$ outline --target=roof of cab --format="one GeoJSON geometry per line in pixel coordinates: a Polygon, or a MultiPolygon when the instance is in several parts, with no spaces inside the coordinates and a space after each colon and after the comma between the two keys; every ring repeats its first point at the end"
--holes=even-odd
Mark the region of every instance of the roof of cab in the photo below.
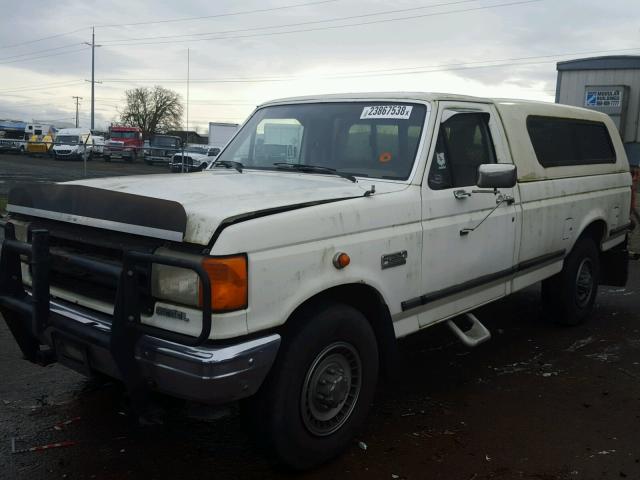
{"type": "Polygon", "coordinates": [[[469,101],[485,103],[493,103],[492,99],[470,96],[442,93],[412,92],[373,92],[369,93],[355,93],[327,94],[291,97],[272,100],[259,105],[262,106],[278,104],[297,103],[319,103],[336,101],[361,100],[399,100],[408,101],[408,100],[429,102],[434,101],[452,100],[457,101],[469,101]]]}
{"type": "Polygon", "coordinates": [[[502,116],[541,115],[574,118],[586,120],[603,121],[609,117],[605,114],[584,108],[541,101],[500,98],[490,98],[446,93],[430,92],[372,92],[370,93],[351,93],[302,96],[277,99],[263,103],[258,107],[298,103],[324,103],[338,101],[364,101],[368,100],[383,101],[387,100],[394,101],[412,101],[435,102],[446,101],[494,104],[502,116]]]}
{"type": "Polygon", "coordinates": [[[540,111],[544,109],[550,112],[552,116],[568,115],[573,117],[577,111],[580,117],[590,116],[594,118],[602,119],[603,114],[587,109],[541,101],[500,98],[492,98],[433,92],[372,92],[368,93],[351,93],[315,95],[281,98],[265,102],[259,106],[264,106],[297,103],[323,103],[337,101],[364,101],[369,100],[382,101],[386,100],[399,101],[421,101],[425,102],[446,101],[455,101],[494,104],[501,110],[506,109],[513,110],[540,111]]]}

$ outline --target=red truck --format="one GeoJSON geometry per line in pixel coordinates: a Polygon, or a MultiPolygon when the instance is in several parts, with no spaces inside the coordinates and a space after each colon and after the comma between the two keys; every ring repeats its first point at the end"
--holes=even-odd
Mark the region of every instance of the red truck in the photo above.
{"type": "Polygon", "coordinates": [[[128,162],[134,162],[140,156],[142,156],[143,146],[142,130],[138,127],[112,125],[109,128],[110,138],[105,144],[103,155],[104,160],[108,162],[114,159],[122,159],[128,162]]]}

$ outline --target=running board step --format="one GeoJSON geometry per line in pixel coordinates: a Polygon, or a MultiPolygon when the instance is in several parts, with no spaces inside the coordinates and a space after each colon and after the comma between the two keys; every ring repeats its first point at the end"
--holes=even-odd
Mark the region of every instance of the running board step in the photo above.
{"type": "Polygon", "coordinates": [[[452,332],[468,347],[473,348],[490,339],[491,335],[490,331],[480,322],[476,316],[468,312],[465,316],[467,320],[471,322],[472,326],[467,330],[463,331],[453,320],[448,320],[447,323],[452,332]]]}

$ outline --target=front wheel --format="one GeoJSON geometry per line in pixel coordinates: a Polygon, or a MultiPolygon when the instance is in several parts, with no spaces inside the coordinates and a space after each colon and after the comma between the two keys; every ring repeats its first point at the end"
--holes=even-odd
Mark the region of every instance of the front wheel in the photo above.
{"type": "Polygon", "coordinates": [[[566,257],[562,271],[558,274],[542,282],[542,295],[543,303],[546,314],[559,324],[574,326],[583,323],[592,312],[598,289],[600,268],[598,248],[591,237],[584,237],[578,240],[570,254],[566,257]]]}
{"type": "Polygon", "coordinates": [[[326,462],[345,450],[367,415],[374,395],[378,372],[378,351],[375,335],[367,319],[357,310],[347,305],[331,303],[317,306],[302,312],[290,320],[293,324],[284,335],[283,344],[271,373],[255,399],[253,406],[253,418],[259,429],[261,436],[281,464],[297,470],[310,468],[326,462]]]}

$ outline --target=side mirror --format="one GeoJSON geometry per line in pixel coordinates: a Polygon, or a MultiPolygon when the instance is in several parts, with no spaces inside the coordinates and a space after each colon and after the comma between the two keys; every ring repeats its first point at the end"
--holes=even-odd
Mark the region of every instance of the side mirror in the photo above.
{"type": "Polygon", "coordinates": [[[477,186],[481,188],[493,189],[506,188],[511,188],[515,186],[517,182],[517,169],[515,165],[509,164],[483,164],[478,167],[477,186]]]}

